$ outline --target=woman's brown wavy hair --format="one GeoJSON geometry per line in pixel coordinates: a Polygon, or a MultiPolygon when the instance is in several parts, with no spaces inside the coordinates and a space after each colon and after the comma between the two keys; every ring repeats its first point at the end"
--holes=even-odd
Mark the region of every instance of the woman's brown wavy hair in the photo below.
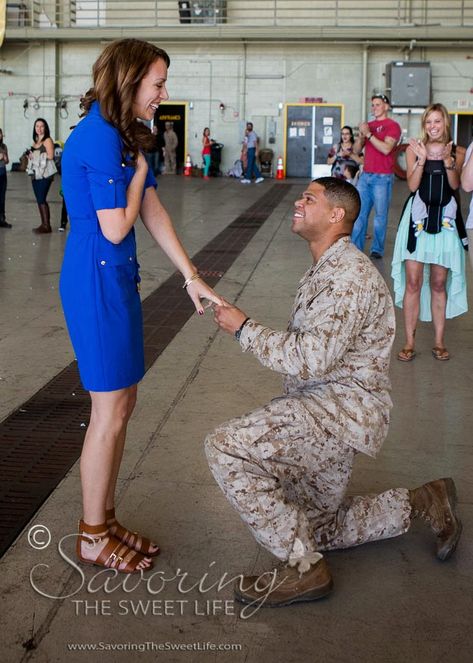
{"type": "Polygon", "coordinates": [[[94,101],[98,101],[103,117],[117,128],[124,142],[124,151],[130,154],[134,163],[138,155],[139,150],[153,149],[155,145],[155,138],[147,126],[137,120],[133,114],[133,103],[140,83],[151,65],[157,60],[162,59],[169,68],[170,59],[167,53],[162,49],[148,42],[136,39],[122,39],[111,43],[107,46],[93,65],[93,86],[81,99],[80,105],[84,116],[88,113],[94,101]]]}
{"type": "Polygon", "coordinates": [[[421,141],[425,144],[428,142],[429,138],[425,129],[425,124],[428,117],[431,113],[436,111],[441,113],[444,121],[444,131],[440,141],[446,145],[452,140],[451,135],[451,119],[445,106],[439,102],[428,106],[423,113],[421,120],[421,141]]]}

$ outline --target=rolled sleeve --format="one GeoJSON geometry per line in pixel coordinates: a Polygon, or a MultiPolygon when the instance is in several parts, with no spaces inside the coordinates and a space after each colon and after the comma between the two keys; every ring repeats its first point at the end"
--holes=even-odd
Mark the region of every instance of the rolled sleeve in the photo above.
{"type": "Polygon", "coordinates": [[[91,198],[95,210],[122,208],[126,208],[127,204],[126,191],[127,187],[125,169],[122,153],[122,142],[118,133],[115,129],[108,127],[100,132],[100,139],[87,150],[87,156],[85,160],[85,167],[91,198]]]}
{"type": "Polygon", "coordinates": [[[88,173],[88,178],[91,196],[95,210],[122,208],[127,208],[126,185],[124,174],[121,177],[113,176],[112,172],[104,173],[92,171],[88,173]]]}
{"type": "Polygon", "coordinates": [[[151,187],[156,189],[157,187],[157,181],[150,168],[148,166],[148,169],[144,185],[144,191],[147,188],[151,187]]]}

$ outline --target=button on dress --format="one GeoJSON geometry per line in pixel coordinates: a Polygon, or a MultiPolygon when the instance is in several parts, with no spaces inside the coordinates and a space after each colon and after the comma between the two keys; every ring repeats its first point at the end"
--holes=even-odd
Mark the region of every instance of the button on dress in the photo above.
{"type": "MultiPolygon", "coordinates": [[[[139,266],[136,255],[135,231],[133,227],[120,244],[114,244],[104,237],[97,216],[97,210],[127,207],[126,190],[136,170],[123,162],[123,142],[117,129],[102,117],[98,103],[94,102],[88,114],[76,127],[66,142],[62,158],[62,187],[70,220],[70,231],[66,245],[60,280],[60,292],[65,319],[77,360],[82,383],[85,389],[91,391],[112,391],[136,384],[144,376],[144,352],[141,302],[139,292],[139,266]]],[[[156,186],[156,180],[148,169],[144,188],[156,186]]]]}

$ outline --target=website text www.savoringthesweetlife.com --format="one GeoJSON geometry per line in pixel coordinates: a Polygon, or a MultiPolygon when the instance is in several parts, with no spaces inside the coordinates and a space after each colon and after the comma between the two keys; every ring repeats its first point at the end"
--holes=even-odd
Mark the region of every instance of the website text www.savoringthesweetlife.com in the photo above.
{"type": "Polygon", "coordinates": [[[141,653],[153,651],[158,652],[178,651],[181,652],[204,652],[208,651],[219,652],[233,652],[242,650],[242,645],[233,643],[196,642],[188,643],[157,642],[149,641],[138,643],[129,642],[121,643],[109,643],[101,641],[96,643],[67,643],[67,651],[81,651],[85,652],[98,651],[130,652],[131,651],[141,653]]]}

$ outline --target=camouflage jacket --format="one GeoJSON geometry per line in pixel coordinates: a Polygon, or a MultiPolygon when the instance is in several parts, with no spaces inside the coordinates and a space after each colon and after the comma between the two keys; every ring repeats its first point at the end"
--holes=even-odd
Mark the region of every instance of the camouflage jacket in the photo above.
{"type": "Polygon", "coordinates": [[[391,406],[389,371],[390,354],[395,333],[395,321],[392,301],[386,283],[368,258],[351,243],[347,236],[334,243],[307,272],[300,281],[287,331],[275,331],[251,319],[245,324],[240,337],[242,350],[252,352],[262,364],[284,375],[284,394],[303,399],[306,408],[313,417],[315,429],[372,456],[376,455],[387,434],[391,406]]]}

